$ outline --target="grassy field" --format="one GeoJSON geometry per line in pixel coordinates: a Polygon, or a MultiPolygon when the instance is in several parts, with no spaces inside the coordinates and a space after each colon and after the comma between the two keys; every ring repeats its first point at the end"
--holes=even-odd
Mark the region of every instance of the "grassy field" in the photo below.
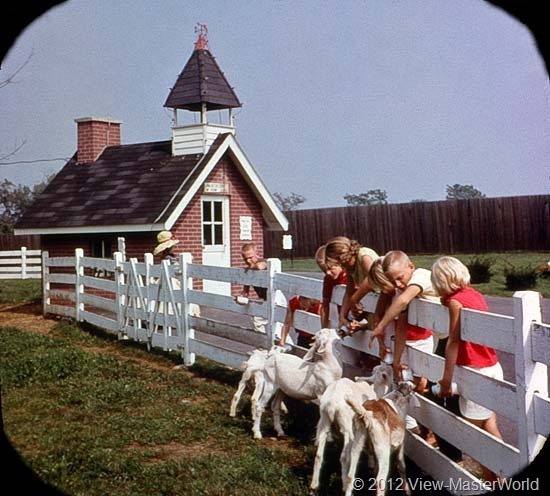
{"type": "MultiPolygon", "coordinates": [[[[316,421],[313,408],[299,404],[293,406],[301,412],[288,416],[287,429],[291,437],[282,441],[267,439],[259,442],[252,439],[248,403],[245,399],[236,419],[227,417],[232,394],[240,377],[239,373],[203,360],[188,370],[172,368],[182,360],[176,356],[147,353],[141,345],[120,344],[90,328],[83,330],[65,322],[59,322],[45,336],[11,327],[0,328],[0,371],[5,432],[30,467],[44,480],[70,495],[127,495],[182,494],[188,495],[305,494],[311,468],[313,427],[316,421]],[[304,419],[310,419],[310,425],[304,425],[304,419]]],[[[268,414],[264,433],[273,435],[268,414]]]]}
{"type": "MultiPolygon", "coordinates": [[[[491,267],[492,274],[490,282],[481,284],[475,284],[474,287],[484,294],[496,296],[512,296],[514,291],[508,290],[505,285],[505,268],[515,267],[516,268],[530,267],[534,268],[543,262],[550,261],[550,253],[524,252],[518,252],[516,253],[495,253],[483,254],[482,257],[491,259],[494,262],[491,267]]],[[[283,259],[283,271],[307,272],[319,270],[313,258],[309,259],[296,259],[292,261],[289,259],[283,259]]],[[[416,266],[430,269],[432,265],[440,255],[416,255],[410,257],[416,266]]],[[[550,297],[550,277],[542,278],[538,277],[536,287],[532,289],[539,292],[545,297],[550,297]]],[[[459,254],[454,256],[466,264],[477,255],[463,255],[459,254]]]]}
{"type": "MultiPolygon", "coordinates": [[[[40,479],[68,495],[150,496],[155,495],[307,495],[315,455],[314,438],[318,415],[317,406],[285,399],[289,412],[282,421],[289,438],[275,440],[270,414],[264,415],[262,431],[266,437],[260,441],[252,439],[249,396],[245,393],[235,419],[228,416],[230,402],[240,377],[240,372],[199,358],[193,368],[180,368],[181,357],[175,353],[147,352],[144,344],[122,341],[92,326],[42,319],[36,291],[21,288],[21,281],[2,281],[0,287],[0,373],[4,430],[11,444],[40,479]],[[2,324],[13,320],[33,323],[12,326],[2,324]],[[24,320],[32,309],[35,314],[30,321],[24,320]],[[14,304],[15,293],[20,295],[19,304],[14,304]]],[[[339,461],[341,443],[328,443],[321,478],[322,495],[341,493],[339,461]]],[[[410,460],[407,471],[410,477],[425,477],[410,460]]],[[[369,480],[363,463],[356,476],[369,480]]]]}

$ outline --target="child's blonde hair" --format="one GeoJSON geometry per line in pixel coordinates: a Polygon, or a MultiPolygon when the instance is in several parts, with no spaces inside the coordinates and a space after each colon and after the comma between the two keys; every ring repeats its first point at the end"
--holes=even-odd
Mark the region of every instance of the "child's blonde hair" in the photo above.
{"type": "Polygon", "coordinates": [[[380,257],[372,262],[369,272],[368,277],[374,289],[386,293],[390,293],[396,289],[389,279],[385,274],[383,268],[383,263],[384,257],[380,257]]]}
{"type": "Polygon", "coordinates": [[[386,254],[383,258],[382,267],[384,272],[388,272],[389,269],[398,263],[403,265],[411,263],[410,259],[406,253],[402,251],[398,250],[393,250],[386,253],[386,254]]]}
{"type": "Polygon", "coordinates": [[[316,250],[315,254],[315,258],[316,262],[320,269],[324,272],[326,272],[328,267],[327,266],[325,260],[326,245],[322,245],[316,250]]]}
{"type": "Polygon", "coordinates": [[[338,236],[328,242],[325,249],[325,263],[330,268],[339,265],[346,264],[353,256],[357,257],[361,245],[355,240],[350,240],[349,238],[342,236],[338,236]]]}
{"type": "Polygon", "coordinates": [[[432,285],[439,294],[452,294],[470,285],[470,274],[467,268],[461,261],[456,258],[448,256],[444,256],[436,260],[432,267],[431,276],[432,285]]]}

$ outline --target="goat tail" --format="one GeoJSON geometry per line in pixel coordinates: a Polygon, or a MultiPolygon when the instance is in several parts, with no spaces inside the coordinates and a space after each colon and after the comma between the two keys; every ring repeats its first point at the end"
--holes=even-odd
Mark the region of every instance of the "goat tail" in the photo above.
{"type": "Polygon", "coordinates": [[[353,410],[357,416],[365,422],[368,428],[370,423],[367,410],[363,406],[363,405],[354,398],[346,394],[345,399],[348,404],[353,410]]]}

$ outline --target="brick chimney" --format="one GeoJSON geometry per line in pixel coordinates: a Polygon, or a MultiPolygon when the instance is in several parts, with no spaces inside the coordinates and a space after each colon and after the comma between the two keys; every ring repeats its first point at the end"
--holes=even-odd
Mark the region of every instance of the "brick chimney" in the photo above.
{"type": "Polygon", "coordinates": [[[107,146],[120,145],[120,127],[121,121],[107,118],[89,117],[75,119],[77,126],[77,164],[84,163],[94,162],[107,146]]]}

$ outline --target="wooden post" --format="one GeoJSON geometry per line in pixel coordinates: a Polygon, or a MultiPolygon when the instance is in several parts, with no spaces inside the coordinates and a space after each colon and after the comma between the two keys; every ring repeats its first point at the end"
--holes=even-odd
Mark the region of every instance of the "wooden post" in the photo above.
{"type": "Polygon", "coordinates": [[[114,278],[115,286],[115,295],[116,315],[118,334],[120,340],[124,332],[123,312],[122,305],[122,293],[123,271],[123,256],[121,252],[117,250],[113,255],[115,266],[114,278]]]}
{"type": "Polygon", "coordinates": [[[48,311],[48,307],[51,303],[49,294],[50,288],[50,280],[49,276],[50,272],[48,263],[49,263],[49,251],[43,251],[42,254],[42,298],[43,316],[47,315],[48,311]]]}
{"type": "Polygon", "coordinates": [[[26,254],[27,248],[23,246],[22,248],[21,246],[21,279],[26,279],[26,254]]]}
{"type": "Polygon", "coordinates": [[[154,257],[152,253],[144,253],[144,261],[146,266],[145,271],[145,287],[144,291],[147,304],[145,310],[147,314],[147,329],[152,331],[153,327],[152,326],[151,320],[153,316],[154,308],[154,299],[152,293],[151,266],[155,265],[154,264],[154,257]]]}
{"type": "Polygon", "coordinates": [[[195,330],[191,327],[189,318],[190,314],[189,289],[192,289],[192,282],[188,275],[188,264],[192,263],[192,257],[191,253],[181,253],[179,261],[181,269],[180,279],[182,295],[181,308],[182,309],[181,322],[183,334],[183,348],[182,352],[185,366],[192,366],[195,362],[195,353],[190,352],[190,341],[195,338],[195,330]]]}
{"type": "Polygon", "coordinates": [[[531,331],[533,322],[541,322],[541,309],[540,294],[532,291],[519,291],[514,293],[513,300],[514,324],[516,340],[515,363],[516,385],[518,404],[518,445],[520,452],[520,462],[524,467],[531,463],[541,448],[544,441],[543,437],[537,434],[535,430],[534,395],[535,391],[547,397],[547,365],[533,361],[532,356],[531,331]]]}
{"type": "Polygon", "coordinates": [[[75,249],[75,318],[76,322],[81,322],[81,313],[84,309],[84,304],[82,300],[82,295],[84,292],[84,286],[81,281],[84,274],[84,269],[81,264],[81,258],[84,256],[82,247],[75,249]]]}
{"type": "Polygon", "coordinates": [[[122,262],[126,262],[126,251],[125,238],[123,237],[118,237],[117,240],[117,252],[120,252],[122,256],[122,262]]]}
{"type": "Polygon", "coordinates": [[[266,337],[267,341],[266,346],[269,350],[273,344],[275,324],[276,291],[275,283],[274,279],[276,274],[281,272],[282,268],[281,259],[271,258],[267,260],[268,282],[267,294],[268,314],[267,318],[268,322],[266,328],[266,337]]]}

